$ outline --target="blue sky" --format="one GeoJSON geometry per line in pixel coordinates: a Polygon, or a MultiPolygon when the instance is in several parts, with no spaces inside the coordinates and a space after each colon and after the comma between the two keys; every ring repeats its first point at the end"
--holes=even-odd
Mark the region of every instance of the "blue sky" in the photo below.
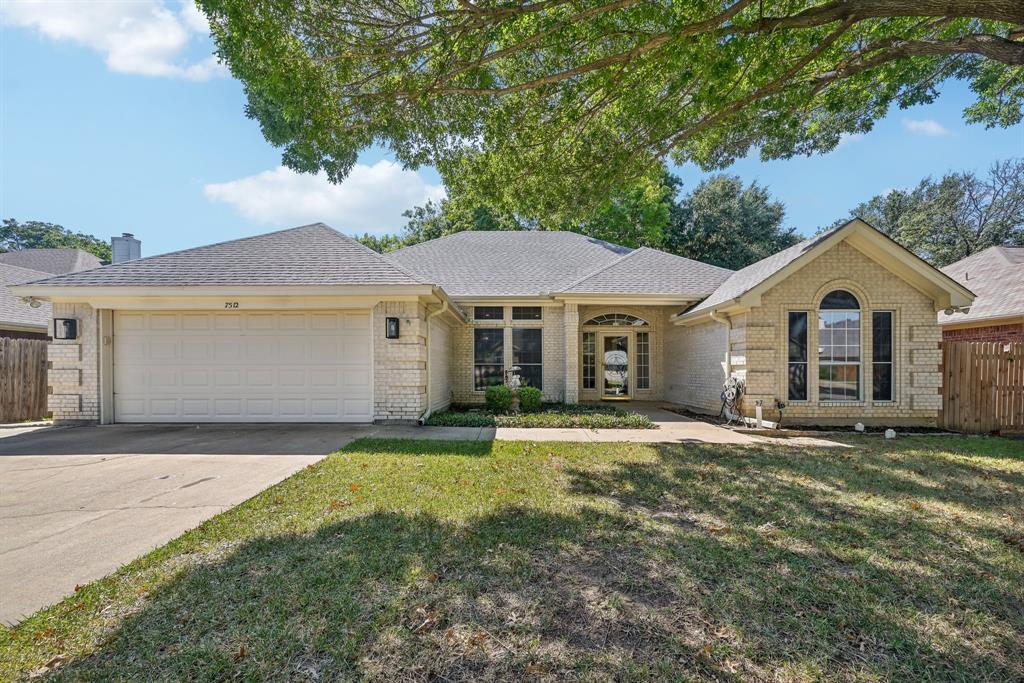
{"type": "MultiPolygon", "coordinates": [[[[201,17],[191,5],[172,0],[99,3],[28,3],[5,1],[0,12],[0,216],[49,221],[103,237],[131,231],[143,241],[144,254],[154,254],[321,220],[347,233],[397,231],[404,223],[400,212],[444,193],[433,169],[405,170],[392,162],[385,150],[367,150],[351,177],[340,186],[280,168],[280,153],[264,140],[256,123],[245,118],[243,88],[210,58],[212,47],[201,17]]],[[[858,203],[888,189],[914,186],[923,177],[961,169],[983,170],[996,159],[1024,155],[1024,128],[993,130],[962,124],[961,109],[971,101],[967,87],[953,83],[935,105],[893,112],[866,135],[851,138],[829,155],[764,163],[748,157],[727,170],[765,185],[787,206],[787,224],[806,234],[843,216],[858,203]]],[[[690,189],[706,174],[691,166],[676,170],[690,189]]]]}

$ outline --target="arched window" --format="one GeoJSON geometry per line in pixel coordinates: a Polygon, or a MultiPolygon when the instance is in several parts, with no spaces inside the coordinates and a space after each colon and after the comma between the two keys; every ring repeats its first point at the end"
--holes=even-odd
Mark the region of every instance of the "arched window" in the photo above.
{"type": "Polygon", "coordinates": [[[844,290],[834,290],[826,295],[819,304],[818,325],[819,401],[858,401],[861,396],[861,317],[859,300],[853,294],[844,290]]]}
{"type": "Polygon", "coordinates": [[[648,322],[641,318],[632,315],[620,313],[611,313],[596,316],[585,322],[584,326],[624,326],[641,327],[648,326],[648,322]]]}

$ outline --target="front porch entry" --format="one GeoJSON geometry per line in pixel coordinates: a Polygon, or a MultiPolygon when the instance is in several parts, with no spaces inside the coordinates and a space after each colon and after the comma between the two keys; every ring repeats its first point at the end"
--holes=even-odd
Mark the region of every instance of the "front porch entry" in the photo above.
{"type": "Polygon", "coordinates": [[[648,392],[651,388],[651,325],[648,320],[627,313],[607,313],[587,319],[581,325],[580,361],[581,373],[581,398],[585,400],[626,401],[637,398],[639,392],[648,392]]]}

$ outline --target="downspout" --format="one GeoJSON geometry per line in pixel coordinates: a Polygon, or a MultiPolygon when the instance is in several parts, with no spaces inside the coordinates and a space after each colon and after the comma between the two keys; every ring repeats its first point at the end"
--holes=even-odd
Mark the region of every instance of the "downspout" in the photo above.
{"type": "Polygon", "coordinates": [[[731,356],[731,335],[732,325],[731,320],[728,316],[722,317],[718,315],[714,310],[709,314],[712,320],[726,326],[725,370],[726,374],[726,382],[730,378],[732,373],[731,356]]]}
{"type": "Polygon", "coordinates": [[[442,302],[442,307],[426,316],[425,342],[427,355],[426,359],[425,374],[426,404],[425,411],[417,421],[419,425],[423,425],[430,416],[432,412],[431,404],[430,339],[430,321],[435,317],[447,311],[449,307],[449,301],[445,297],[442,302]]]}
{"type": "Polygon", "coordinates": [[[726,380],[731,376],[732,369],[731,360],[731,334],[732,326],[731,319],[727,316],[723,318],[719,316],[716,312],[712,311],[710,314],[711,319],[726,326],[727,332],[725,358],[725,362],[726,380]]]}

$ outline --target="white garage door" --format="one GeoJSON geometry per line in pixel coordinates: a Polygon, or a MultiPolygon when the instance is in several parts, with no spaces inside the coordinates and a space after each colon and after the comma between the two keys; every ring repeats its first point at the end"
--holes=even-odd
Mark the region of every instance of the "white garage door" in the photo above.
{"type": "Polygon", "coordinates": [[[372,419],[372,392],[370,311],[228,312],[114,312],[114,420],[120,422],[366,422],[372,419]]]}

